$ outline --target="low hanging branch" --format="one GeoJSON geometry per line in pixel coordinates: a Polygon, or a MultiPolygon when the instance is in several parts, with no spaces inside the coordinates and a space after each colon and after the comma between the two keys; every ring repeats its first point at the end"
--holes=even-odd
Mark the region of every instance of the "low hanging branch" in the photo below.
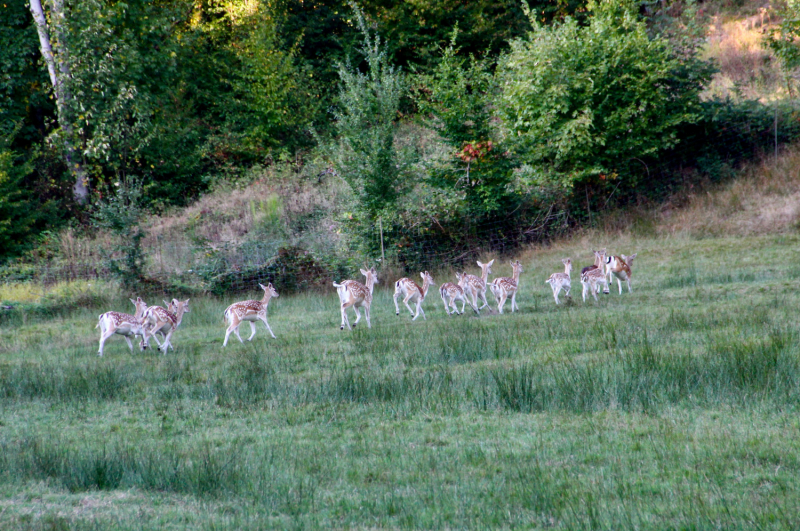
{"type": "MultiPolygon", "coordinates": [[[[70,75],[63,38],[58,40],[58,58],[54,55],[51,44],[49,30],[41,0],[30,0],[30,8],[39,36],[41,52],[46,64],[55,95],[59,123],[63,132],[63,139],[65,151],[65,161],[75,180],[73,191],[75,200],[81,204],[87,203],[89,196],[86,173],[73,143],[73,133],[72,126],[66,113],[69,104],[70,96],[64,84],[64,80],[70,75]]],[[[53,0],[51,7],[52,19],[57,20],[63,20],[63,0],[53,0]]]]}

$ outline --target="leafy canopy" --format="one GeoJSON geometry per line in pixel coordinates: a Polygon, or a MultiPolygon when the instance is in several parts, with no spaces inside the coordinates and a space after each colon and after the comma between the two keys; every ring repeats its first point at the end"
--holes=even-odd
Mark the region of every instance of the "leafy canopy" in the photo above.
{"type": "Polygon", "coordinates": [[[520,173],[522,183],[530,187],[552,187],[569,189],[577,182],[592,176],[612,175],[632,160],[655,156],[679,143],[679,126],[700,120],[699,94],[703,77],[683,68],[665,39],[648,36],[646,24],[638,15],[636,3],[631,0],[601,0],[589,3],[590,16],[588,25],[582,27],[573,17],[547,27],[540,24],[533,12],[528,15],[533,29],[525,38],[512,41],[510,52],[500,60],[497,74],[502,92],[497,104],[509,141],[524,167],[520,173]]]}

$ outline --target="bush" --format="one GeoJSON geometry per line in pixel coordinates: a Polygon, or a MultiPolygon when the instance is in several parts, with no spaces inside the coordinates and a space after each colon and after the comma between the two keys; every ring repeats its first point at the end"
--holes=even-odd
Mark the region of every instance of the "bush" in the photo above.
{"type": "Polygon", "coordinates": [[[498,105],[508,137],[521,163],[520,185],[528,191],[545,188],[569,190],[577,183],[592,177],[625,177],[624,167],[633,160],[656,156],[680,143],[679,133],[681,125],[697,122],[701,117],[699,94],[707,72],[687,67],[672,51],[667,40],[648,37],[646,24],[639,16],[634,2],[602,0],[589,3],[591,15],[588,25],[582,27],[573,17],[545,28],[529,13],[533,29],[526,39],[513,40],[510,53],[501,59],[497,74],[502,90],[498,105]]]}

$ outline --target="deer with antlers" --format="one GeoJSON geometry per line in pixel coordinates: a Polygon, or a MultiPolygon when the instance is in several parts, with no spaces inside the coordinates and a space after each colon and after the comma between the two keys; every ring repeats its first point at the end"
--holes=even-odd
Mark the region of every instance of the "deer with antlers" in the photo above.
{"type": "Polygon", "coordinates": [[[142,336],[142,340],[140,344],[140,349],[143,350],[148,347],[146,333],[144,329],[142,317],[148,305],[138,296],[136,300],[130,299],[136,309],[135,315],[111,311],[100,315],[98,323],[94,329],[100,328],[101,334],[99,345],[99,356],[103,356],[104,343],[107,339],[116,334],[122,335],[125,339],[132,353],[133,347],[130,337],[142,336]]]}
{"type": "Polygon", "coordinates": [[[421,287],[416,283],[408,278],[402,278],[395,283],[395,291],[393,297],[396,308],[396,316],[400,314],[397,300],[399,296],[403,296],[403,302],[412,314],[412,320],[415,320],[421,313],[425,321],[426,317],[422,305],[430,286],[436,286],[428,270],[420,273],[424,285],[421,287]],[[409,301],[416,303],[416,314],[409,305],[409,301]]]}
{"type": "Polygon", "coordinates": [[[479,316],[481,314],[475,305],[469,301],[469,297],[465,291],[466,285],[465,273],[456,272],[455,274],[459,284],[449,282],[442,284],[439,291],[448,315],[459,314],[463,315],[465,306],[468,303],[479,316]],[[462,305],[461,312],[458,311],[456,304],[457,301],[461,301],[462,305]],[[449,312],[452,306],[453,312],[449,312]]]}
{"type": "Polygon", "coordinates": [[[249,300],[237,302],[229,306],[224,313],[224,319],[228,324],[223,345],[224,348],[227,344],[230,334],[234,333],[241,343],[244,343],[239,333],[239,327],[243,321],[249,322],[251,330],[251,334],[247,341],[251,341],[256,334],[256,328],[255,321],[263,321],[272,338],[276,338],[267,320],[267,312],[269,301],[274,297],[279,297],[278,293],[271,283],[266,286],[259,283],[260,288],[264,291],[264,296],[260,301],[256,300],[249,300]]]}
{"type": "Polygon", "coordinates": [[[361,273],[365,276],[366,285],[353,280],[345,280],[341,284],[333,283],[337,290],[340,299],[342,322],[339,330],[343,330],[346,324],[350,330],[357,325],[361,317],[359,310],[360,306],[364,308],[368,328],[371,328],[370,315],[370,309],[374,285],[378,283],[377,272],[373,266],[370,270],[360,269],[361,273]],[[351,327],[346,312],[347,307],[352,307],[357,315],[356,320],[351,327]]]}
{"type": "Polygon", "coordinates": [[[188,305],[190,298],[184,301],[180,301],[173,299],[172,303],[175,309],[174,313],[160,306],[151,306],[146,309],[143,316],[145,331],[150,337],[154,338],[159,345],[159,349],[166,353],[169,348],[173,348],[170,341],[173,333],[181,324],[184,313],[189,313],[189,309],[188,305]],[[160,343],[156,335],[160,333],[164,338],[164,342],[160,343]]]}
{"type": "Polygon", "coordinates": [[[494,261],[494,259],[485,264],[479,261],[476,262],[482,271],[481,277],[464,273],[464,285],[463,287],[466,293],[470,294],[473,300],[473,306],[477,306],[478,299],[483,300],[483,305],[478,308],[482,309],[488,305],[485,294],[487,287],[488,276],[491,272],[491,266],[494,261]]]}
{"type": "MultiPolygon", "coordinates": [[[[583,300],[585,303],[587,291],[590,291],[596,302],[597,300],[597,294],[601,285],[604,286],[604,293],[609,293],[608,281],[602,267],[598,267],[596,268],[590,268],[581,274],[581,282],[583,289],[582,294],[583,300]]],[[[596,259],[600,259],[601,265],[604,261],[605,257],[605,250],[600,251],[592,251],[595,255],[596,259]]]]}
{"type": "Polygon", "coordinates": [[[565,296],[569,297],[571,288],[571,279],[572,263],[570,258],[562,259],[565,269],[564,273],[554,273],[544,282],[550,284],[552,289],[556,304],[559,304],[558,295],[562,289],[565,291],[565,296]]]}
{"type": "Polygon", "coordinates": [[[610,256],[605,259],[605,265],[608,283],[613,282],[614,277],[617,280],[620,294],[622,294],[622,281],[626,282],[630,293],[632,292],[631,283],[631,277],[632,273],[630,267],[638,254],[634,254],[629,256],[624,255],[616,256],[610,256]]]}
{"type": "Polygon", "coordinates": [[[495,278],[489,286],[495,297],[498,307],[499,314],[503,314],[503,307],[510,294],[511,298],[511,306],[512,312],[519,309],[516,304],[515,299],[518,288],[520,275],[523,270],[520,261],[514,261],[509,264],[512,266],[512,278],[502,277],[495,278]]]}

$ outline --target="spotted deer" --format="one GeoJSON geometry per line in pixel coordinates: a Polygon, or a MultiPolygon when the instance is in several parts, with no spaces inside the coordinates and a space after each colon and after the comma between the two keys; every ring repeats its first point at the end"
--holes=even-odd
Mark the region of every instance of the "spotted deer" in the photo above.
{"type": "Polygon", "coordinates": [[[428,271],[419,273],[423,281],[423,286],[421,287],[409,278],[402,278],[395,283],[395,292],[393,297],[396,308],[396,315],[399,315],[399,308],[397,300],[399,296],[403,296],[403,302],[412,314],[412,320],[415,320],[421,313],[425,321],[426,317],[422,305],[430,286],[436,286],[428,271]],[[416,313],[411,308],[408,303],[410,301],[416,303],[416,313]]]}
{"type": "Polygon", "coordinates": [[[369,270],[360,269],[361,273],[366,277],[366,285],[353,280],[348,280],[344,281],[340,284],[332,283],[337,289],[341,304],[341,310],[342,322],[339,330],[344,330],[345,325],[352,330],[345,310],[349,307],[353,307],[357,317],[352,326],[355,327],[361,318],[361,315],[358,308],[363,306],[368,327],[371,328],[370,315],[370,309],[374,284],[379,283],[377,276],[377,272],[374,267],[369,270]]]}
{"type": "Polygon", "coordinates": [[[498,307],[499,313],[503,314],[503,307],[509,295],[511,296],[511,306],[512,312],[519,309],[516,304],[515,299],[519,284],[519,278],[522,271],[522,267],[520,261],[514,261],[509,264],[512,266],[512,278],[502,277],[495,278],[489,286],[495,297],[498,307]]]}
{"type": "Polygon", "coordinates": [[[100,315],[95,329],[100,328],[101,334],[99,345],[99,356],[103,356],[104,343],[109,338],[115,334],[123,335],[132,353],[133,347],[130,337],[142,336],[142,341],[139,348],[143,350],[148,347],[147,337],[143,325],[142,317],[147,307],[146,303],[138,296],[136,300],[130,299],[136,308],[135,315],[111,311],[100,315]]]}
{"type": "Polygon", "coordinates": [[[239,333],[239,326],[245,321],[249,322],[251,330],[251,334],[247,341],[251,341],[256,334],[256,326],[255,321],[263,321],[272,338],[276,338],[267,320],[267,312],[269,301],[274,297],[279,297],[278,293],[271,283],[266,286],[259,283],[260,288],[264,291],[263,297],[260,301],[256,300],[247,300],[234,303],[227,308],[224,313],[224,319],[228,326],[223,344],[224,348],[227,344],[230,334],[234,333],[241,343],[244,343],[239,333]]]}
{"type": "MultiPolygon", "coordinates": [[[[609,292],[608,281],[602,267],[589,269],[581,275],[581,283],[583,288],[582,295],[583,300],[585,303],[587,291],[591,290],[591,294],[597,302],[597,293],[601,285],[604,286],[604,294],[609,292]]],[[[605,250],[601,251],[593,251],[596,257],[601,257],[601,264],[604,258],[605,250]]]]}
{"type": "Polygon", "coordinates": [[[552,289],[556,304],[559,304],[558,295],[562,289],[565,291],[565,296],[569,297],[571,288],[571,279],[572,263],[570,258],[562,259],[565,269],[564,273],[557,272],[551,275],[545,282],[550,284],[552,289]]]}
{"type": "Polygon", "coordinates": [[[617,280],[620,294],[622,294],[622,281],[626,281],[629,292],[632,292],[631,283],[631,271],[630,267],[637,254],[628,256],[624,255],[616,256],[610,256],[605,259],[605,265],[608,283],[612,283],[614,278],[617,280]]]}
{"type": "Polygon", "coordinates": [[[147,308],[144,313],[143,317],[145,332],[159,344],[159,349],[166,353],[168,348],[172,348],[170,340],[175,330],[180,326],[184,314],[189,312],[188,304],[190,299],[183,301],[172,300],[175,307],[175,313],[170,312],[165,308],[158,306],[152,306],[147,308]],[[160,333],[164,336],[164,342],[160,343],[156,335],[160,333]]]}
{"type": "MultiPolygon", "coordinates": [[[[592,265],[582,268],[581,273],[582,278],[584,274],[593,269],[599,269],[603,270],[607,274],[605,270],[605,261],[607,250],[608,249],[604,248],[599,251],[592,251],[595,257],[592,265]]],[[[608,288],[606,288],[604,292],[605,294],[609,294],[608,288]]]]}
{"type": "Polygon", "coordinates": [[[458,285],[450,282],[442,284],[439,291],[444,304],[446,312],[450,315],[454,314],[463,314],[466,303],[479,315],[480,313],[475,305],[470,302],[463,286],[465,282],[464,278],[465,274],[456,272],[456,276],[458,280],[458,285]],[[461,312],[458,311],[456,304],[457,301],[462,301],[462,307],[461,312]],[[449,312],[452,306],[453,312],[449,312]]]}
{"type": "Polygon", "coordinates": [[[485,264],[479,261],[476,262],[482,271],[481,277],[469,274],[464,274],[465,281],[464,282],[465,286],[462,286],[466,293],[470,294],[473,300],[473,306],[477,306],[478,299],[482,300],[483,304],[477,309],[482,309],[488,305],[485,294],[487,287],[488,276],[491,272],[491,266],[494,261],[494,259],[485,264]]]}

